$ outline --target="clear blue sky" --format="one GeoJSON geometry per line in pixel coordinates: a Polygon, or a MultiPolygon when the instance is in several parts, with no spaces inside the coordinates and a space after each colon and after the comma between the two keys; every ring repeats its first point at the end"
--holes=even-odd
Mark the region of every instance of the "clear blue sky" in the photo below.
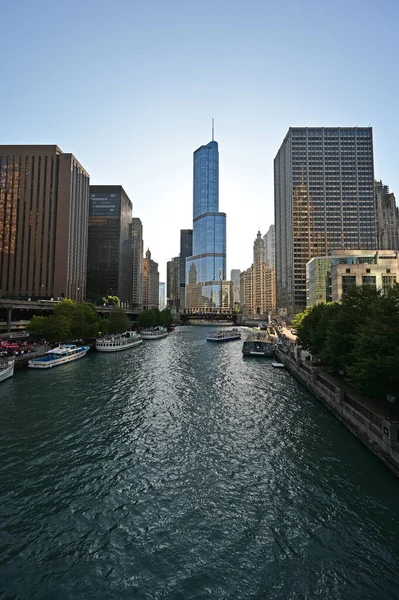
{"type": "Polygon", "coordinates": [[[166,279],[166,261],[179,254],[179,230],[192,227],[192,151],[211,139],[211,118],[215,117],[215,138],[220,144],[220,210],[227,213],[227,268],[248,268],[252,261],[252,247],[259,226],[263,235],[274,219],[273,196],[273,160],[289,126],[373,126],[374,138],[375,177],[383,180],[399,198],[398,148],[399,124],[398,114],[399,8],[398,0],[301,0],[276,2],[267,0],[112,0],[46,0],[0,0],[0,46],[2,59],[0,77],[1,143],[57,143],[64,152],[73,152],[90,174],[92,184],[122,184],[133,202],[133,213],[143,221],[145,248],[149,247],[160,268],[161,281],[166,279]]]}

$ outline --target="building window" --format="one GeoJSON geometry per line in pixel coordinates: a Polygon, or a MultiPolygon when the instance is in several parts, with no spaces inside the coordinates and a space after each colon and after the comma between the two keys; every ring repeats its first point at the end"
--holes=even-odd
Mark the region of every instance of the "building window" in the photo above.
{"type": "Polygon", "coordinates": [[[366,273],[370,273],[370,269],[366,269],[366,273]]]}
{"type": "Polygon", "coordinates": [[[351,288],[356,285],[356,276],[350,275],[352,276],[342,276],[342,295],[345,295],[348,291],[351,288]]]}
{"type": "Polygon", "coordinates": [[[362,277],[362,285],[367,286],[376,287],[376,276],[367,276],[367,275],[362,277]]]}
{"type": "Polygon", "coordinates": [[[347,268],[346,271],[346,273],[350,273],[350,268],[347,268]]]}

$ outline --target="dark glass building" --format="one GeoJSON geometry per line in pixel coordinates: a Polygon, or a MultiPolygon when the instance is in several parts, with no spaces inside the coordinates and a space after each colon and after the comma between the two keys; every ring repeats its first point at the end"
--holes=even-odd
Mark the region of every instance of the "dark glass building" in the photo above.
{"type": "Polygon", "coordinates": [[[185,310],[185,283],[186,263],[186,259],[193,254],[193,229],[185,229],[180,231],[180,273],[179,277],[180,293],[179,295],[180,299],[180,310],[185,310]]]}
{"type": "Polygon", "coordinates": [[[219,309],[231,303],[231,298],[224,292],[222,283],[226,278],[226,214],[219,212],[219,164],[218,143],[212,140],[208,144],[197,149],[194,153],[193,206],[193,255],[186,259],[186,309],[193,311],[219,309]]]}
{"type": "Polygon", "coordinates": [[[315,256],[326,256],[330,250],[374,249],[376,245],[374,199],[373,144],[371,127],[341,128],[290,128],[274,160],[275,210],[275,257],[277,300],[277,308],[287,308],[290,313],[298,312],[306,308],[306,263],[315,256]]]}
{"type": "Polygon", "coordinates": [[[116,295],[124,303],[130,304],[132,297],[132,246],[131,241],[132,203],[121,185],[98,185],[90,187],[87,277],[87,298],[97,299],[101,296],[116,295]]]}

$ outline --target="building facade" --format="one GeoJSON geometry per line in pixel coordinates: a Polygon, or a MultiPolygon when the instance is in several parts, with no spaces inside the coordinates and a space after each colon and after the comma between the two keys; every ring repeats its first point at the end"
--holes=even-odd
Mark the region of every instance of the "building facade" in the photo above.
{"type": "Polygon", "coordinates": [[[264,239],[265,249],[265,261],[270,267],[274,268],[275,264],[275,227],[273,223],[269,228],[263,239],[264,239]]]}
{"type": "Polygon", "coordinates": [[[193,229],[185,229],[180,231],[180,269],[179,280],[180,290],[179,295],[180,307],[180,311],[184,311],[186,307],[185,303],[186,283],[185,279],[186,275],[186,259],[193,254],[193,229]]]}
{"type": "Polygon", "coordinates": [[[286,307],[290,313],[300,312],[306,305],[306,263],[314,256],[325,256],[332,249],[375,249],[376,243],[374,201],[374,176],[372,128],[290,128],[274,160],[275,214],[275,253],[277,300],[278,307],[286,307]]]}
{"type": "Polygon", "coordinates": [[[253,281],[252,272],[252,266],[250,268],[240,273],[240,304],[241,312],[245,314],[252,314],[253,281]]]}
{"type": "Polygon", "coordinates": [[[132,264],[131,241],[132,203],[121,185],[91,185],[90,192],[88,249],[87,272],[87,296],[94,299],[110,295],[117,296],[123,304],[130,305],[132,298],[132,264]]]}
{"type": "Polygon", "coordinates": [[[139,218],[133,217],[131,225],[131,230],[130,234],[132,247],[132,273],[131,277],[132,283],[132,308],[141,311],[143,307],[143,294],[142,290],[143,274],[143,261],[144,255],[143,230],[142,223],[139,218]]]}
{"type": "Polygon", "coordinates": [[[254,242],[253,253],[253,263],[251,267],[244,272],[244,276],[241,279],[241,283],[244,287],[241,299],[243,302],[241,309],[244,314],[251,315],[264,315],[275,309],[276,304],[275,299],[275,278],[274,269],[266,263],[265,241],[259,230],[257,236],[254,242]]]}
{"type": "Polygon", "coordinates": [[[241,271],[238,269],[232,269],[230,274],[230,278],[232,282],[233,286],[233,306],[236,311],[240,306],[240,277],[241,271]]]}
{"type": "Polygon", "coordinates": [[[89,198],[89,175],[73,155],[63,153],[57,145],[0,145],[0,296],[8,294],[25,297],[50,298],[65,297],[81,302],[86,297],[86,274],[89,198]]]}
{"type": "Polygon", "coordinates": [[[166,308],[166,289],[165,282],[160,282],[159,285],[159,310],[162,311],[166,308]]]}
{"type": "Polygon", "coordinates": [[[148,248],[143,263],[143,282],[142,286],[143,292],[143,309],[146,310],[159,307],[159,279],[158,264],[152,260],[150,251],[148,248]]]}
{"type": "Polygon", "coordinates": [[[171,310],[178,311],[180,308],[180,270],[181,264],[180,257],[178,256],[167,262],[167,305],[171,310]]]}
{"type": "Polygon", "coordinates": [[[399,250],[399,215],[394,194],[389,192],[389,187],[381,181],[375,181],[374,185],[375,193],[376,227],[377,248],[382,249],[388,249],[399,250]]]}
{"type": "Polygon", "coordinates": [[[206,145],[199,148],[194,152],[193,179],[193,254],[186,259],[186,310],[196,312],[204,311],[209,312],[231,309],[231,282],[226,282],[226,214],[219,212],[219,162],[218,143],[213,140],[206,145]]]}
{"type": "Polygon", "coordinates": [[[308,307],[323,302],[340,301],[347,290],[354,286],[369,285],[384,292],[399,281],[399,259],[397,250],[340,250],[332,251],[329,256],[315,257],[307,263],[308,307]]]}

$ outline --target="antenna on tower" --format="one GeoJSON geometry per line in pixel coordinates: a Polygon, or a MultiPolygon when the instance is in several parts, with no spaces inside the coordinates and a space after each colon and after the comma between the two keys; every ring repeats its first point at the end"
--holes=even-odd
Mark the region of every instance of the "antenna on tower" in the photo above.
{"type": "Polygon", "coordinates": [[[212,141],[214,141],[214,118],[212,118],[212,141]]]}

